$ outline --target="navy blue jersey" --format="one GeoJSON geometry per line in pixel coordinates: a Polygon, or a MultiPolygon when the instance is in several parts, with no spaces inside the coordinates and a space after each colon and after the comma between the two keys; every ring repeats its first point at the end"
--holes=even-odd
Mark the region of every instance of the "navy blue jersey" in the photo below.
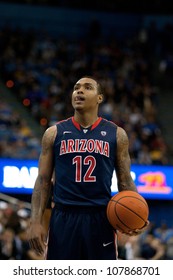
{"type": "Polygon", "coordinates": [[[113,171],[115,167],[116,147],[116,135],[117,127],[115,124],[100,117],[90,128],[86,129],[81,127],[72,117],[56,124],[57,128],[57,135],[55,139],[54,147],[55,170],[54,201],[57,204],[83,206],[106,206],[111,196],[111,184],[113,171]]]}

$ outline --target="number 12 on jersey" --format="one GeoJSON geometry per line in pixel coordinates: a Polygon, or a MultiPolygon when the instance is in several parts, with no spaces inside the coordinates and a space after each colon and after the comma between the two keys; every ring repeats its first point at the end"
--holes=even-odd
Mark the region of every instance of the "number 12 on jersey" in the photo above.
{"type": "Polygon", "coordinates": [[[83,158],[82,156],[77,156],[73,158],[73,165],[76,165],[75,176],[75,182],[95,182],[96,180],[96,176],[92,175],[94,170],[96,166],[96,159],[92,156],[87,156],[83,158]],[[82,173],[82,170],[84,165],[88,165],[88,167],[85,173],[82,178],[83,171],[82,173]]]}

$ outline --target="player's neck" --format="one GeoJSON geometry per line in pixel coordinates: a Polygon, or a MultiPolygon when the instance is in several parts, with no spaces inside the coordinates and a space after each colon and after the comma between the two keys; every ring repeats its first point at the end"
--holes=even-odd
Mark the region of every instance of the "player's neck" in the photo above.
{"type": "Polygon", "coordinates": [[[81,125],[81,126],[85,128],[89,127],[94,124],[97,120],[99,118],[97,114],[96,115],[92,115],[92,116],[89,114],[81,114],[77,112],[75,112],[74,117],[75,121],[81,125]]]}

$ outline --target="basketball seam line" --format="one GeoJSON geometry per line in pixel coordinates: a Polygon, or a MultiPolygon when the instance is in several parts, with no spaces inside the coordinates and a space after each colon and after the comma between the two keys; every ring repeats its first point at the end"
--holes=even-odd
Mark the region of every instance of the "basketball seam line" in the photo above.
{"type": "Polygon", "coordinates": [[[127,195],[122,197],[121,197],[117,200],[111,199],[111,201],[117,202],[122,199],[127,198],[134,198],[140,201],[146,205],[148,208],[148,204],[143,200],[135,196],[127,195]]]}
{"type": "MultiPolygon", "coordinates": [[[[131,230],[131,228],[125,224],[125,223],[121,221],[118,215],[116,215],[119,221],[127,228],[130,230],[131,230]]],[[[116,229],[124,231],[124,229],[122,229],[118,224],[118,228],[116,228],[116,229]]],[[[114,209],[116,214],[117,214],[117,213],[116,209],[115,209],[114,209]]],[[[114,206],[114,208],[116,207],[116,203],[114,206]]],[[[112,201],[116,202],[117,201],[111,200],[112,201]]],[[[109,209],[108,210],[109,212],[109,209]]]]}
{"type": "MultiPolygon", "coordinates": [[[[127,206],[121,203],[121,201],[120,203],[118,199],[118,201],[112,199],[111,201],[113,201],[120,204],[122,206],[124,206],[130,211],[136,215],[142,220],[145,222],[146,222],[139,214],[135,212],[127,206]]],[[[115,211],[117,214],[116,208],[115,211]]],[[[120,222],[123,222],[120,220],[119,218],[120,222]]],[[[119,219],[118,215],[117,216],[119,219]]],[[[126,226],[124,223],[123,224],[126,226]]],[[[115,203],[115,205],[116,205],[116,204],[115,203]]],[[[128,226],[127,225],[127,227],[128,227],[128,226]]]]}

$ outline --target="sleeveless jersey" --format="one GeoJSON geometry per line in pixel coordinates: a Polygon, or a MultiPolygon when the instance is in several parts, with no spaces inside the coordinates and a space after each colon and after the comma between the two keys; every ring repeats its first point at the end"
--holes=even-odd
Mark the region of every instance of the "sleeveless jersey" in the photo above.
{"type": "Polygon", "coordinates": [[[89,129],[82,128],[72,117],[56,124],[57,128],[57,135],[55,139],[54,146],[55,174],[55,181],[53,198],[56,204],[61,204],[69,206],[106,206],[111,196],[111,184],[113,172],[115,167],[116,147],[116,135],[117,127],[115,124],[100,117],[89,129]]]}

